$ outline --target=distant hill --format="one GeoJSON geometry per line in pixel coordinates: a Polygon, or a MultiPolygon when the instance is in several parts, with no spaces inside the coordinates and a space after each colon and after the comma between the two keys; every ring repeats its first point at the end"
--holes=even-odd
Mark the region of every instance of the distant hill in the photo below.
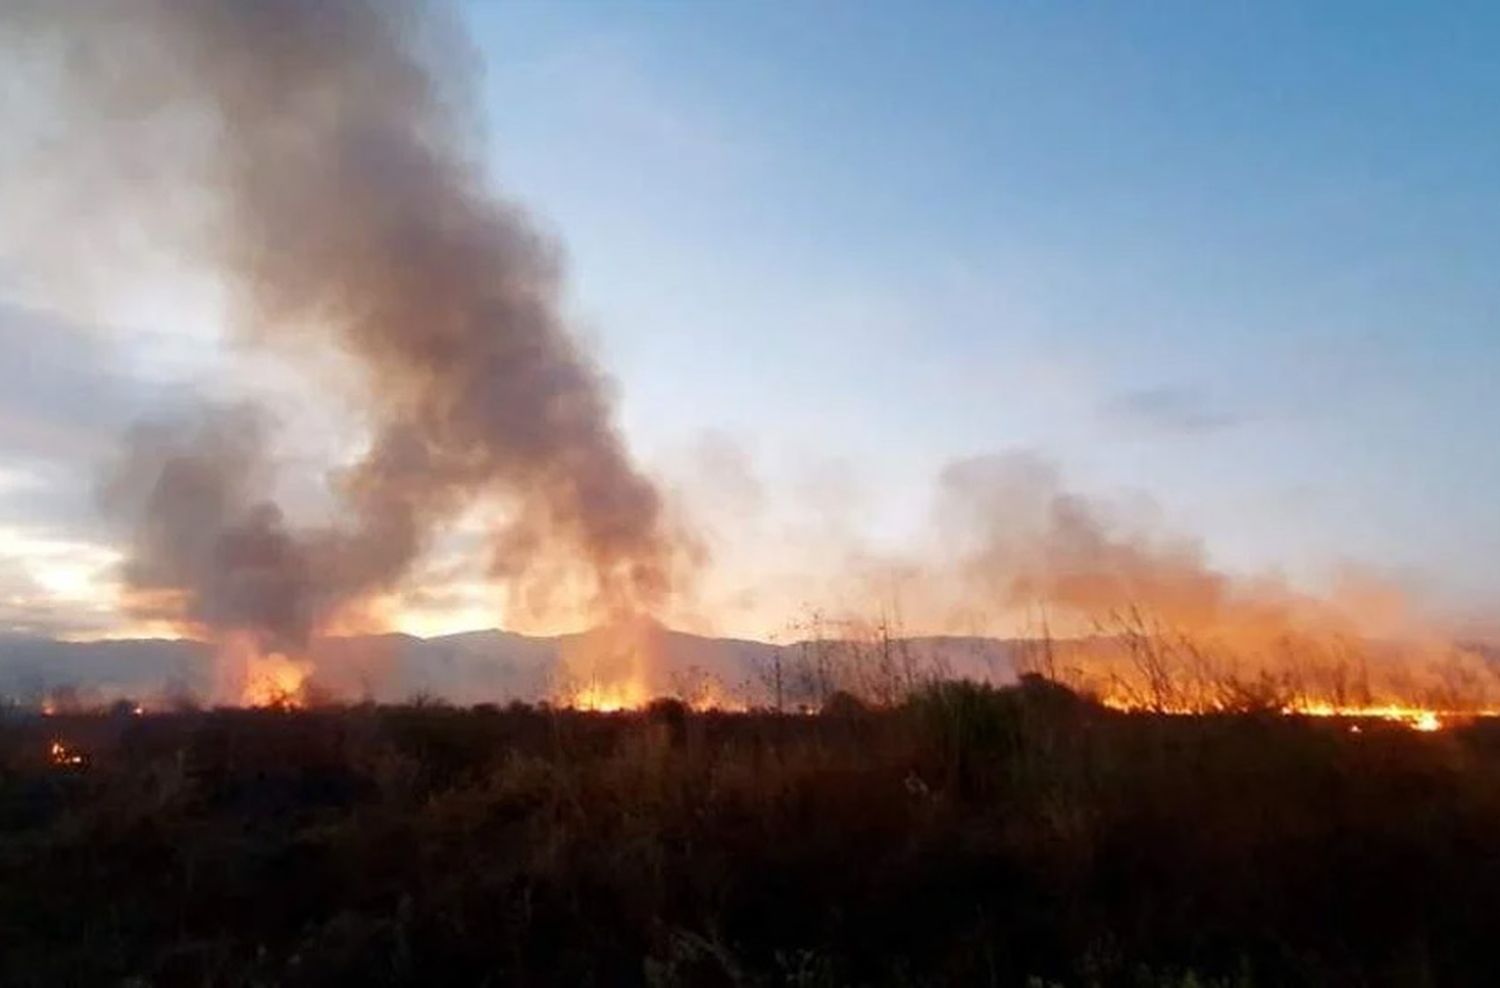
{"type": "MultiPolygon", "coordinates": [[[[394,702],[425,695],[457,703],[535,701],[596,681],[641,680],[649,695],[688,695],[710,686],[717,695],[767,702],[773,696],[779,662],[784,699],[792,703],[812,691],[829,688],[856,666],[877,674],[942,670],[949,674],[1004,683],[1015,679],[1016,642],[978,637],[917,637],[881,643],[830,640],[781,644],[687,634],[649,623],[624,628],[600,628],[580,634],[540,637],[492,629],[425,638],[396,633],[319,639],[310,649],[316,687],[337,698],[394,702]]],[[[32,637],[0,635],[0,696],[29,705],[59,694],[92,704],[124,697],[135,699],[190,696],[201,701],[214,701],[216,675],[214,647],[198,641],[153,639],[71,642],[32,637]]]]}

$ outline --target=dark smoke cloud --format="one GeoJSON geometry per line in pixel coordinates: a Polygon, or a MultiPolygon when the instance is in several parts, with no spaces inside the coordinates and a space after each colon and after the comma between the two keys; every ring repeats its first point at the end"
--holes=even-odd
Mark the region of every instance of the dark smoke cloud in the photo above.
{"type": "Polygon", "coordinates": [[[653,610],[671,590],[679,544],[665,533],[659,492],[634,464],[615,425],[608,383],[559,315],[559,253],[516,205],[490,195],[477,160],[477,126],[466,110],[471,54],[449,21],[416,4],[355,0],[143,0],[92,4],[23,2],[0,20],[12,41],[59,41],[67,83],[90,112],[140,122],[182,119],[180,153],[155,163],[165,176],[134,186],[145,218],[159,217],[161,241],[187,245],[221,269],[232,292],[232,314],[243,337],[292,354],[332,342],[361,368],[373,439],[367,455],[335,477],[344,517],[336,531],[296,532],[263,493],[264,429],[239,414],[174,435],[138,432],[106,493],[106,504],[139,520],[127,578],[144,599],[161,602],[177,594],[184,616],[209,627],[255,628],[277,642],[301,638],[342,604],[397,585],[438,525],[480,496],[499,496],[513,506],[512,522],[494,538],[494,571],[518,589],[515,599],[541,613],[580,590],[597,613],[653,610]],[[203,194],[192,210],[162,200],[203,194]]]}
{"type": "Polygon", "coordinates": [[[270,494],[271,461],[267,447],[269,424],[258,409],[248,406],[202,412],[197,423],[143,424],[132,429],[119,458],[100,485],[100,501],[110,515],[135,520],[122,577],[130,595],[127,602],[137,616],[186,626],[205,635],[240,630],[259,637],[267,648],[285,649],[302,646],[332,601],[312,566],[318,549],[331,550],[331,537],[291,533],[270,494]]]}

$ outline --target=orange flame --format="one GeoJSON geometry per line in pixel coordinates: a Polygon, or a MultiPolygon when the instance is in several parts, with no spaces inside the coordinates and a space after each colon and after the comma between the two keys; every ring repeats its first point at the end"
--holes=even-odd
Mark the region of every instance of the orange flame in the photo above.
{"type": "Polygon", "coordinates": [[[649,618],[620,619],[576,638],[565,646],[560,679],[553,700],[561,706],[584,711],[611,712],[644,708],[657,698],[672,698],[695,710],[745,710],[746,704],[726,690],[718,679],[699,668],[676,668],[668,653],[670,647],[666,630],[649,618]]]}
{"type": "Polygon", "coordinates": [[[84,756],[59,740],[55,740],[50,743],[49,750],[49,756],[52,764],[61,767],[75,767],[82,766],[86,760],[84,756]]]}
{"type": "MultiPolygon", "coordinates": [[[[1398,704],[1387,704],[1368,706],[1339,706],[1327,703],[1292,704],[1281,709],[1283,713],[1317,717],[1328,717],[1358,719],[1375,719],[1397,722],[1418,731],[1431,732],[1440,730],[1456,717],[1454,713],[1398,704]]],[[[1485,714],[1468,714],[1468,718],[1485,714]]]]}
{"type": "Polygon", "coordinates": [[[240,698],[242,705],[256,707],[296,708],[305,705],[306,684],[312,670],[310,663],[289,658],[278,652],[262,656],[252,656],[247,660],[244,685],[240,698]]]}
{"type": "Polygon", "coordinates": [[[561,706],[580,711],[608,713],[643,709],[654,700],[664,697],[677,700],[693,711],[744,712],[750,708],[743,700],[733,697],[711,682],[700,684],[690,690],[678,690],[667,693],[654,693],[640,680],[628,679],[615,682],[593,682],[560,696],[556,702],[561,706]]]}
{"type": "Polygon", "coordinates": [[[306,705],[308,687],[313,665],[307,660],[277,652],[265,652],[251,634],[233,634],[221,640],[218,652],[219,684],[218,692],[222,700],[246,707],[298,708],[306,705]]]}
{"type": "MultiPolygon", "coordinates": [[[[1297,701],[1281,706],[1277,711],[1283,715],[1350,720],[1380,720],[1398,724],[1420,732],[1436,732],[1453,725],[1483,719],[1500,717],[1500,710],[1488,709],[1464,710],[1449,710],[1397,703],[1339,705],[1324,701],[1297,701]]],[[[1174,716],[1204,715],[1213,711],[1201,708],[1156,708],[1116,697],[1105,696],[1100,701],[1106,707],[1123,712],[1151,712],[1174,716]]],[[[1353,725],[1350,730],[1359,734],[1359,726],[1353,725]]]]}
{"type": "Polygon", "coordinates": [[[575,710],[598,712],[614,712],[642,708],[652,698],[641,682],[633,680],[624,680],[617,682],[592,682],[561,698],[561,705],[575,710]]]}

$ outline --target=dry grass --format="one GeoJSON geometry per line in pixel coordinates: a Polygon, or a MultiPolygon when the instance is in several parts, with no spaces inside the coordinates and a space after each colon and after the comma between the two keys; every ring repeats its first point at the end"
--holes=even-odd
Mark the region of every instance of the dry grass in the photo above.
{"type": "Polygon", "coordinates": [[[1342,724],[1251,714],[1189,718],[1114,714],[1038,678],[1014,689],[934,682],[886,709],[848,699],[822,715],[698,714],[671,700],[636,715],[425,705],[284,712],[231,711],[13,719],[0,726],[0,976],[5,984],[931,984],[1484,984],[1496,970],[1488,920],[1500,906],[1500,732],[1486,723],[1429,737],[1377,724],[1354,736],[1342,724]],[[89,755],[84,767],[52,766],[45,750],[55,736],[89,755]]]}

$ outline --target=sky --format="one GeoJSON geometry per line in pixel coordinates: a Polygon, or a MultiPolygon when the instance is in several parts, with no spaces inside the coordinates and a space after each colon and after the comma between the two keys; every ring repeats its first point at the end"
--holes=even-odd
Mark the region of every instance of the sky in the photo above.
{"type": "MultiPolygon", "coordinates": [[[[805,579],[832,536],[898,546],[932,525],[935,477],[954,458],[1030,449],[1055,462],[1070,487],[1115,504],[1130,523],[1198,539],[1215,566],[1317,586],[1356,566],[1415,591],[1436,610],[1483,622],[1500,612],[1500,417],[1493,383],[1500,379],[1500,11],[1488,4],[598,3],[470,3],[461,10],[482,63],[478,101],[495,189],[525,204],[566,253],[570,313],[614,380],[624,430],[638,456],[701,522],[715,559],[715,594],[755,603],[719,609],[718,630],[766,634],[825,589],[805,579]]],[[[191,277],[78,301],[76,288],[31,276],[13,252],[0,269],[0,505],[0,627],[53,634],[107,633],[126,624],[108,598],[118,550],[94,509],[91,479],[129,421],[189,391],[294,390],[283,370],[228,354],[214,316],[214,289],[191,277]]],[[[421,632],[494,622],[476,600],[411,622],[421,632]]],[[[289,459],[346,441],[332,426],[297,430],[289,459]]],[[[0,204],[28,200],[31,190],[12,187],[0,204]]]]}

